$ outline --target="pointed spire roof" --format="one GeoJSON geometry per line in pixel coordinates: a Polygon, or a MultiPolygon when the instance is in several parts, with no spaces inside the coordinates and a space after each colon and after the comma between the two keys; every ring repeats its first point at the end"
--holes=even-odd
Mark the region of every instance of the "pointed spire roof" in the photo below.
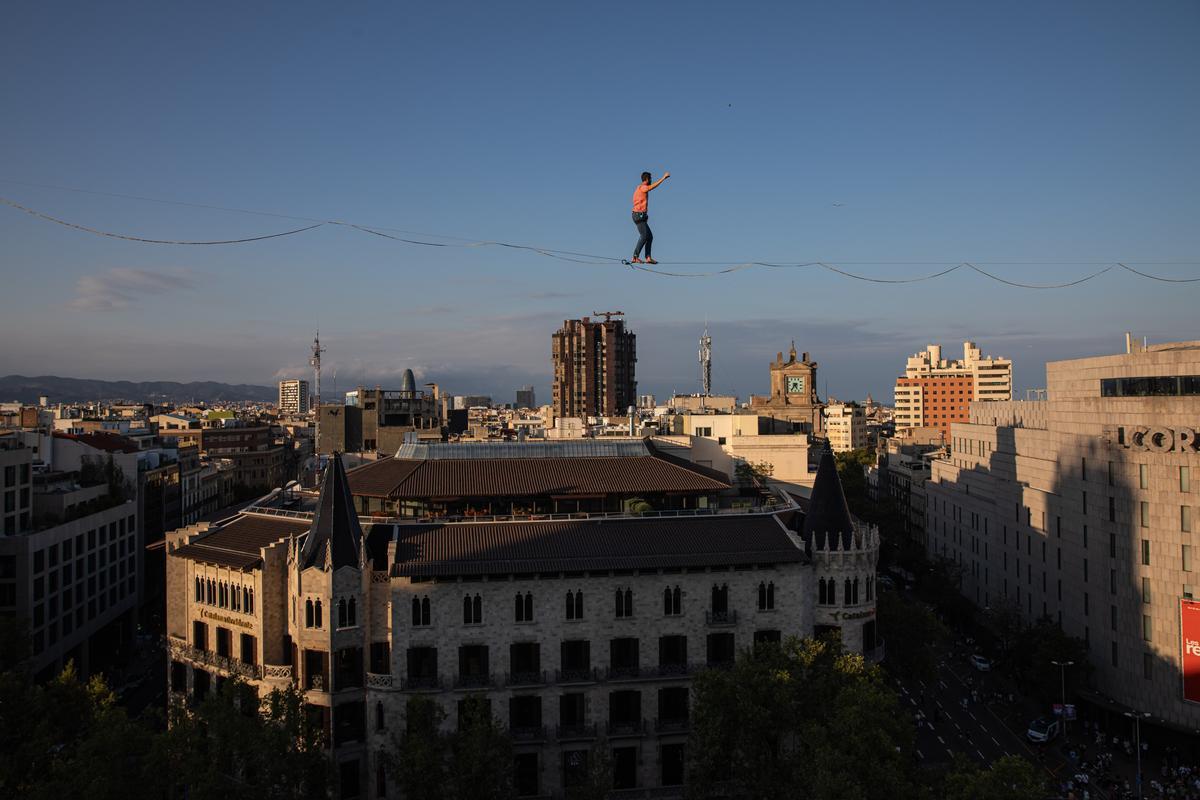
{"type": "Polygon", "coordinates": [[[808,506],[803,529],[803,539],[811,545],[825,547],[827,542],[833,542],[840,538],[842,547],[847,547],[852,539],[854,528],[831,449],[827,444],[821,455],[808,506]]]}
{"type": "Polygon", "coordinates": [[[357,514],[353,506],[351,493],[340,453],[334,453],[325,471],[318,505],[312,525],[305,539],[300,559],[302,568],[314,567],[336,569],[344,566],[359,567],[359,556],[363,537],[357,514]]]}

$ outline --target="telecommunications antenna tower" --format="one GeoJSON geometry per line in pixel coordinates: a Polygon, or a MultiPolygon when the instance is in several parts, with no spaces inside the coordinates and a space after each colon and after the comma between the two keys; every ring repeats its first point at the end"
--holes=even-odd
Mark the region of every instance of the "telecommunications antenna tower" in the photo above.
{"type": "Polygon", "coordinates": [[[706,323],[703,335],[700,339],[699,360],[701,366],[702,392],[703,396],[710,396],[711,392],[711,344],[712,340],[708,332],[706,323]]]}
{"type": "Polygon", "coordinates": [[[312,348],[312,355],[310,359],[310,364],[314,370],[316,401],[316,406],[314,440],[314,455],[319,466],[321,397],[321,356],[325,349],[321,347],[319,339],[319,329],[317,329],[312,348]]]}

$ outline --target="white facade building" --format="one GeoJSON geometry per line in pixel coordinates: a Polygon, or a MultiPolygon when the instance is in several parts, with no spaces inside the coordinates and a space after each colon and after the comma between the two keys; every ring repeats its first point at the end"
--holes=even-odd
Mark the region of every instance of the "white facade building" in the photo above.
{"type": "Polygon", "coordinates": [[[864,408],[855,403],[837,403],[826,406],[823,411],[825,418],[825,432],[833,451],[837,453],[867,448],[867,424],[864,408]]]}
{"type": "Polygon", "coordinates": [[[279,381],[279,395],[278,410],[280,414],[299,415],[308,415],[310,408],[309,381],[300,379],[279,381]]]}

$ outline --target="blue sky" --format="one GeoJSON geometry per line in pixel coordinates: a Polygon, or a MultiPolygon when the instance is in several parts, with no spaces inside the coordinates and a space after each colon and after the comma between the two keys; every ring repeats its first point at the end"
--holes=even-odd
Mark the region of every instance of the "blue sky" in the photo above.
{"type": "MultiPolygon", "coordinates": [[[[1200,7],[1195,3],[645,3],[635,7],[591,3],[256,4],[10,4],[0,31],[0,195],[80,224],[157,238],[237,238],[295,228],[295,221],[41,188],[45,184],[621,256],[633,249],[628,199],[642,169],[674,175],[650,200],[659,261],[831,261],[879,278],[927,273],[958,262],[1038,262],[989,267],[1017,281],[1066,281],[1098,267],[1058,263],[1124,261],[1163,276],[1200,276],[1200,7]]],[[[766,363],[792,339],[821,363],[820,388],[841,397],[886,396],[907,355],[934,341],[955,352],[964,337],[1016,361],[1018,386],[1041,386],[1045,360],[1118,351],[1126,328],[1155,340],[1200,338],[1194,320],[1200,285],[1155,283],[1114,271],[1078,288],[1038,292],[1005,287],[964,270],[937,281],[901,286],[860,283],[816,269],[748,270],[715,279],[674,279],[493,248],[420,248],[333,226],[288,238],[228,247],[170,247],[94,237],[0,207],[0,372],[128,379],[207,379],[262,383],[303,371],[313,328],[319,323],[339,385],[396,381],[406,366],[456,392],[486,392],[502,400],[527,381],[548,398],[550,335],[561,320],[607,309],[622,309],[639,337],[639,388],[658,394],[697,389],[696,340],[707,318],[714,341],[714,386],[743,395],[767,390],[766,363]]]]}

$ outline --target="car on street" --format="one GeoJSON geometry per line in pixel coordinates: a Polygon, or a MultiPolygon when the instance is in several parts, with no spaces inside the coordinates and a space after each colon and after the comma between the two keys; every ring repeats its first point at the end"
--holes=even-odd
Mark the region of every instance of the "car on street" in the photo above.
{"type": "Polygon", "coordinates": [[[984,672],[990,672],[992,669],[993,663],[989,658],[977,653],[971,655],[969,658],[970,663],[977,671],[984,672]]]}
{"type": "Polygon", "coordinates": [[[1059,720],[1046,717],[1040,717],[1030,723],[1026,734],[1029,741],[1036,743],[1044,743],[1053,740],[1059,732],[1060,726],[1059,720]]]}

